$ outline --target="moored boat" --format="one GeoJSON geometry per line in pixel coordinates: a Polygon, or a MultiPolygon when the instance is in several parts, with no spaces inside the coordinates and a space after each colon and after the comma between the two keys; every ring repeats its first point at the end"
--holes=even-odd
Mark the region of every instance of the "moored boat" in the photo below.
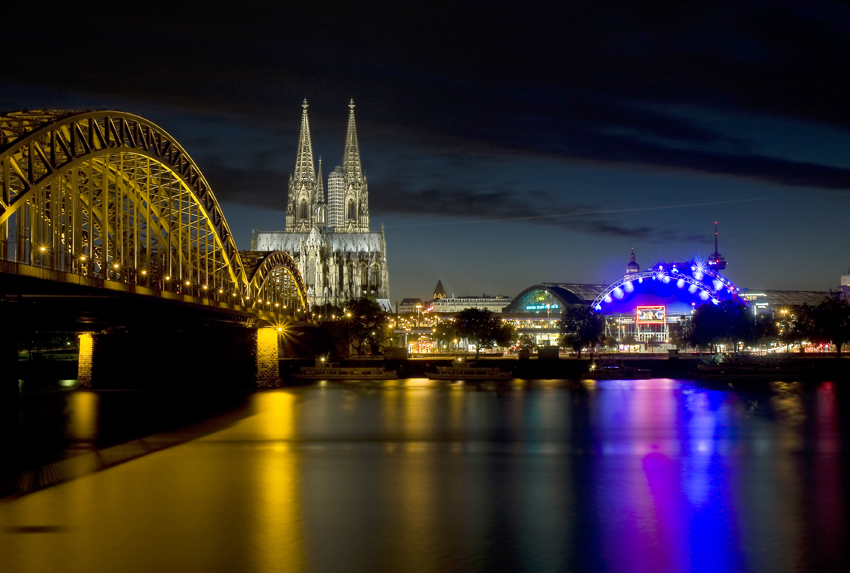
{"type": "Polygon", "coordinates": [[[482,367],[470,366],[461,360],[457,360],[450,366],[438,366],[436,372],[430,372],[426,373],[429,379],[440,380],[459,380],[470,381],[475,380],[486,381],[509,380],[513,378],[512,372],[508,371],[503,371],[496,367],[482,367]]]}
{"type": "Polygon", "coordinates": [[[398,376],[396,370],[388,370],[380,366],[358,367],[349,367],[331,363],[326,363],[322,360],[319,360],[314,367],[301,367],[299,372],[291,375],[293,378],[311,380],[373,380],[396,379],[398,376]]]}
{"type": "Polygon", "coordinates": [[[591,379],[612,379],[616,380],[635,379],[648,379],[652,377],[651,370],[647,369],[639,368],[613,363],[604,363],[602,364],[593,364],[585,377],[591,379]]]}
{"type": "Polygon", "coordinates": [[[796,365],[768,362],[746,361],[728,361],[717,364],[698,364],[697,369],[697,376],[702,379],[715,380],[735,379],[740,380],[795,380],[811,375],[813,367],[801,367],[796,365]]]}

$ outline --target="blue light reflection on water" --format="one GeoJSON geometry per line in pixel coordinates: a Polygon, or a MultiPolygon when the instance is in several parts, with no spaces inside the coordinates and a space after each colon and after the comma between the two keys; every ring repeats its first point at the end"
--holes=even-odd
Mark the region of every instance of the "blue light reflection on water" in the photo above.
{"type": "MultiPolygon", "coordinates": [[[[140,571],[191,550],[205,558],[196,567],[227,561],[234,570],[264,570],[288,562],[292,570],[493,571],[823,571],[846,570],[847,462],[844,456],[850,395],[845,383],[783,383],[709,387],[677,380],[593,381],[544,380],[464,385],[410,379],[372,383],[315,385],[251,394],[246,411],[205,437],[10,503],[0,513],[0,555],[14,555],[22,563],[33,555],[68,564],[68,570],[121,570],[133,555],[140,571]],[[67,526],[65,537],[14,536],[3,531],[32,522],[67,526]],[[66,549],[92,539],[114,551],[83,554],[66,549]],[[157,527],[125,530],[141,516],[156,516],[157,527]],[[98,504],[83,495],[96,485],[103,498],[98,504]],[[183,530],[205,533],[176,543],[183,530]],[[217,520],[198,519],[211,512],[217,520]]],[[[79,440],[96,440],[120,395],[79,393],[69,403],[68,434],[79,440]]]]}
{"type": "Polygon", "coordinates": [[[700,388],[688,383],[669,380],[647,381],[605,381],[596,384],[592,409],[596,413],[597,446],[601,452],[595,477],[598,517],[602,524],[603,552],[612,571],[738,571],[746,568],[747,557],[741,549],[737,519],[735,472],[730,470],[740,456],[736,416],[745,415],[744,406],[734,393],[700,388]]]}

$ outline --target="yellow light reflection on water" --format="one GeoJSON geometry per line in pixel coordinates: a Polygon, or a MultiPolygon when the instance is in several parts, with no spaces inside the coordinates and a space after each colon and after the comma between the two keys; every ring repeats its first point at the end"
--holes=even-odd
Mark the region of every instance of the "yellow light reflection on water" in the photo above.
{"type": "Polygon", "coordinates": [[[255,395],[260,442],[255,475],[257,495],[253,498],[255,502],[253,523],[256,529],[253,533],[254,553],[259,571],[299,571],[305,569],[303,518],[301,505],[300,454],[298,446],[293,441],[298,437],[297,418],[297,400],[295,395],[284,391],[273,391],[255,395]]]}
{"type": "Polygon", "coordinates": [[[98,435],[98,415],[100,398],[99,394],[89,391],[78,391],[68,396],[69,415],[68,422],[68,435],[71,440],[80,441],[93,441],[98,435]]]}
{"type": "Polygon", "coordinates": [[[389,562],[407,562],[411,571],[433,571],[441,569],[433,548],[434,538],[433,525],[437,520],[438,507],[435,501],[437,497],[436,472],[424,470],[433,464],[436,445],[433,441],[433,433],[441,420],[446,416],[443,394],[435,393],[426,388],[398,386],[384,392],[382,408],[384,418],[402,442],[393,452],[395,456],[393,462],[385,465],[384,483],[391,484],[394,490],[392,496],[398,502],[386,517],[397,524],[393,541],[385,549],[389,562]],[[415,555],[416,559],[409,559],[409,555],[415,555]]]}

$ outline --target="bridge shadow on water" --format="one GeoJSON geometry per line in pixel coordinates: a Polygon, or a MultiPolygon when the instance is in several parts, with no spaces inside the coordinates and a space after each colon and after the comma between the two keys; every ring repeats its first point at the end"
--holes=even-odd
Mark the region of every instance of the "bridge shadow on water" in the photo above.
{"type": "Polygon", "coordinates": [[[187,387],[169,390],[116,390],[72,391],[47,382],[23,384],[20,394],[6,393],[0,400],[0,446],[3,452],[0,458],[0,499],[23,495],[134,459],[220,430],[251,414],[248,405],[250,392],[240,390],[203,392],[187,387]]]}

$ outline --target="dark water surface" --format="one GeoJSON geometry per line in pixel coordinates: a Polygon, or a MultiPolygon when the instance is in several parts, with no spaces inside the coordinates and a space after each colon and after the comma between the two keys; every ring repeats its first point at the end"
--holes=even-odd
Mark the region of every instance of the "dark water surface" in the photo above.
{"type": "Polygon", "coordinates": [[[533,381],[469,385],[412,379],[355,383],[327,383],[249,394],[198,394],[78,392],[62,395],[61,415],[51,416],[63,436],[47,449],[70,464],[80,450],[100,451],[115,443],[160,432],[139,442],[170,446],[99,471],[80,471],[70,481],[0,502],[0,571],[767,571],[848,571],[850,563],[847,546],[850,431],[850,384],[844,382],[708,385],[665,379],[630,381],[533,381]]]}

